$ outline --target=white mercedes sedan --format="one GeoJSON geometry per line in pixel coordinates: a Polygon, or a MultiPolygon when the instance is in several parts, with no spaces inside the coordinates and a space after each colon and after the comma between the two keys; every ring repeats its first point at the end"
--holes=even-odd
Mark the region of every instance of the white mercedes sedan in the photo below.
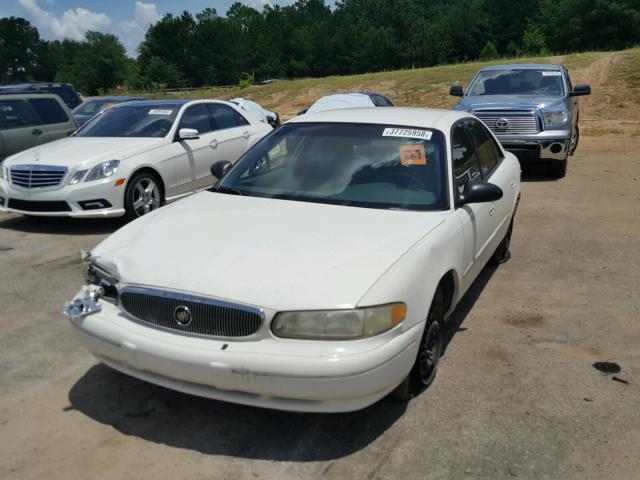
{"type": "Polygon", "coordinates": [[[83,344],[104,364],[132,376],[182,392],[248,405],[296,411],[335,412],[362,409],[393,391],[405,400],[432,383],[443,347],[443,323],[486,263],[507,260],[514,215],[520,192],[520,167],[516,157],[504,150],[479,119],[465,113],[440,110],[389,108],[331,111],[301,116],[279,127],[255,145],[232,167],[222,160],[211,167],[220,180],[214,187],[150,214],[123,227],[84,256],[87,267],[86,286],[63,308],[83,344]]]}
{"type": "Polygon", "coordinates": [[[158,208],[166,202],[212,185],[217,180],[210,175],[210,164],[217,160],[236,161],[247,149],[272,130],[271,126],[256,119],[233,103],[213,100],[159,100],[155,101],[133,101],[113,106],[94,117],[70,137],[29,149],[6,159],[0,167],[0,210],[37,216],[110,217],[127,215],[131,220],[158,208]]]}

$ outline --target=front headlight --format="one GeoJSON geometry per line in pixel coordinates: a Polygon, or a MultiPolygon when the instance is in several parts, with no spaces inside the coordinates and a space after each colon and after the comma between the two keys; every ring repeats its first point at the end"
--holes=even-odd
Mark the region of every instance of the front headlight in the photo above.
{"type": "Polygon", "coordinates": [[[84,181],[86,182],[98,180],[109,177],[113,176],[117,170],[120,163],[120,160],[108,160],[110,161],[103,162],[97,165],[90,170],[87,176],[84,181]]]}
{"type": "Polygon", "coordinates": [[[80,182],[84,177],[87,172],[87,170],[79,170],[74,173],[71,177],[69,181],[69,185],[74,185],[80,182]]]}
{"type": "Polygon", "coordinates": [[[546,126],[562,126],[567,122],[569,117],[568,112],[564,111],[556,111],[552,112],[543,112],[544,122],[546,126]]]}
{"type": "Polygon", "coordinates": [[[369,337],[386,331],[401,323],[406,316],[407,306],[403,303],[394,303],[380,306],[343,310],[313,311],[281,312],[277,314],[272,323],[272,331],[277,337],[290,338],[328,340],[345,340],[369,337]]]}

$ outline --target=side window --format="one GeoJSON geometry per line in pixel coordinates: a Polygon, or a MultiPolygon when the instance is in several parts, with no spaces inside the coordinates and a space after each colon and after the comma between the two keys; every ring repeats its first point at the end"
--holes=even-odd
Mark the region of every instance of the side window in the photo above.
{"type": "Polygon", "coordinates": [[[178,128],[189,128],[198,130],[199,134],[204,134],[212,131],[213,129],[208,115],[203,104],[199,104],[188,107],[183,114],[178,128]]]}
{"type": "Polygon", "coordinates": [[[36,125],[38,122],[33,113],[26,102],[22,100],[2,100],[0,103],[0,129],[6,129],[21,128],[36,125]]]}
{"type": "Polygon", "coordinates": [[[217,130],[232,128],[243,126],[248,124],[247,120],[241,115],[226,105],[218,104],[207,104],[206,106],[217,130]]]}
{"type": "Polygon", "coordinates": [[[467,184],[481,179],[481,170],[474,149],[473,143],[467,134],[462,124],[458,123],[452,130],[452,154],[453,170],[459,194],[463,192],[467,184]]]}
{"type": "Polygon", "coordinates": [[[495,148],[492,142],[489,134],[481,123],[472,119],[467,119],[464,122],[476,146],[476,153],[483,172],[484,176],[488,175],[494,168],[497,164],[497,158],[495,148]]]}
{"type": "Polygon", "coordinates": [[[51,98],[40,98],[36,99],[30,99],[28,100],[32,107],[34,108],[44,124],[48,124],[65,123],[70,121],[66,113],[57,101],[51,98]]]}

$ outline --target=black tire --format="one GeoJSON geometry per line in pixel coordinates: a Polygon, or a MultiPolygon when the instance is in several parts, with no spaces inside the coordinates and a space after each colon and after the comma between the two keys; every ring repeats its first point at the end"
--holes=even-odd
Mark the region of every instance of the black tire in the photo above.
{"type": "MultiPolygon", "coordinates": [[[[510,245],[512,234],[514,221],[514,217],[512,217],[508,230],[505,236],[501,242],[496,249],[489,262],[494,265],[498,265],[507,262],[511,257],[510,249],[510,245]]],[[[515,217],[515,210],[514,215],[515,217]]]]}
{"type": "Polygon", "coordinates": [[[124,203],[127,220],[133,220],[160,207],[164,204],[164,193],[162,183],[157,175],[150,172],[144,171],[135,174],[129,181],[125,190],[124,203]],[[154,193],[144,203],[149,205],[149,208],[139,206],[140,194],[139,185],[143,188],[151,186],[151,182],[155,186],[154,193]]]}
{"type": "Polygon", "coordinates": [[[561,178],[565,177],[567,168],[567,164],[568,162],[566,158],[563,160],[558,162],[554,162],[549,165],[549,173],[552,177],[557,178],[561,178]]]}
{"type": "Polygon", "coordinates": [[[570,139],[569,154],[570,156],[574,154],[577,148],[579,142],[580,134],[579,127],[576,123],[575,128],[575,135],[573,135],[571,141],[570,139]]]}
{"type": "Polygon", "coordinates": [[[444,297],[441,289],[439,286],[436,291],[427,317],[417,356],[414,364],[409,374],[398,387],[394,390],[393,394],[397,398],[404,401],[408,400],[431,385],[435,377],[438,365],[443,348],[443,336],[442,328],[444,321],[444,297]]]}

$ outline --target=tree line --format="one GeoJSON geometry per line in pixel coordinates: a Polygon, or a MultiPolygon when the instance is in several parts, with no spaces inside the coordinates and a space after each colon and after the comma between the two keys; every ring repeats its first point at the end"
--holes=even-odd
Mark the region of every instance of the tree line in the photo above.
{"type": "Polygon", "coordinates": [[[239,3],[234,3],[223,16],[210,7],[194,15],[187,11],[179,15],[168,14],[149,27],[135,59],[129,58],[116,36],[89,31],[84,40],[45,41],[27,20],[13,17],[0,19],[0,73],[5,81],[33,80],[71,82],[83,93],[92,95],[123,85],[134,89],[230,85],[262,78],[289,78],[346,74],[419,67],[481,59],[582,51],[622,49],[640,44],[640,0],[340,0],[331,8],[322,0],[298,0],[290,6],[267,5],[260,11],[239,3]]]}

